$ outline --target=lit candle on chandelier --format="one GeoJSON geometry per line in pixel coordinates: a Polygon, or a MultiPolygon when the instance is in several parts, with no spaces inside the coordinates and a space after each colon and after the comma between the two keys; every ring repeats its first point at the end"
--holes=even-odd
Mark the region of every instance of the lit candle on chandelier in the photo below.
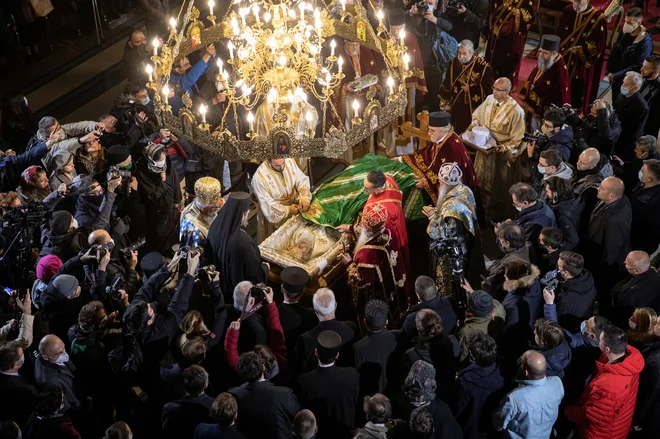
{"type": "Polygon", "coordinates": [[[304,11],[306,7],[306,4],[303,2],[302,1],[299,5],[300,13],[300,20],[304,27],[305,24],[304,11]]]}
{"type": "Polygon", "coordinates": [[[209,15],[213,15],[214,1],[215,0],[209,0],[208,5],[209,5],[209,9],[210,9],[209,15]]]}
{"type": "Polygon", "coordinates": [[[390,75],[387,80],[387,84],[390,89],[390,94],[394,94],[394,80],[390,75]]]}
{"type": "Polygon", "coordinates": [[[311,131],[313,127],[313,122],[312,124],[313,118],[313,116],[311,111],[307,111],[305,117],[307,128],[308,129],[311,131]]]}
{"type": "Polygon", "coordinates": [[[218,58],[217,60],[218,72],[219,75],[222,75],[223,67],[223,63],[222,59],[218,58]]]}
{"type": "Polygon", "coordinates": [[[167,84],[162,88],[162,92],[165,98],[165,103],[168,104],[169,98],[170,89],[168,85],[167,84]]]}
{"type": "Polygon", "coordinates": [[[376,14],[377,18],[378,18],[379,26],[382,27],[383,25],[383,21],[384,15],[382,10],[378,10],[376,14]]]}
{"type": "Polygon", "coordinates": [[[151,65],[147,64],[145,68],[146,71],[148,75],[149,82],[152,82],[153,80],[153,68],[151,65]]]}
{"type": "Polygon", "coordinates": [[[160,44],[160,40],[159,42],[158,38],[154,38],[153,43],[152,41],[153,49],[153,55],[156,56],[157,56],[157,51],[160,44]]]}
{"type": "Polygon", "coordinates": [[[230,58],[234,58],[234,54],[233,49],[234,51],[234,46],[232,42],[230,40],[227,45],[227,47],[229,50],[230,54],[230,58]]]}
{"type": "Polygon", "coordinates": [[[401,29],[399,32],[399,38],[402,46],[404,45],[405,41],[406,33],[404,29],[401,29]]]}
{"type": "Polygon", "coordinates": [[[355,116],[356,120],[359,116],[359,103],[357,99],[355,101],[354,99],[352,106],[354,110],[355,114],[355,116]]]}
{"type": "Polygon", "coordinates": [[[331,52],[331,56],[334,56],[335,52],[336,44],[335,40],[333,39],[330,44],[331,52]]]}
{"type": "Polygon", "coordinates": [[[259,14],[260,9],[258,5],[256,4],[255,3],[253,11],[256,21],[256,23],[260,23],[260,19],[259,14]]]}
{"type": "Polygon", "coordinates": [[[407,71],[409,67],[410,58],[407,52],[403,55],[404,69],[405,70],[407,71]]]}
{"type": "Polygon", "coordinates": [[[200,113],[202,118],[202,124],[206,124],[206,117],[207,107],[203,104],[201,104],[199,110],[200,113]]]}
{"type": "Polygon", "coordinates": [[[253,130],[254,116],[251,111],[249,112],[248,113],[247,118],[249,125],[249,131],[251,132],[255,131],[253,130]]]}
{"type": "Polygon", "coordinates": [[[342,73],[343,64],[344,62],[342,56],[339,56],[338,61],[337,59],[338,69],[338,73],[342,73]]]}
{"type": "Polygon", "coordinates": [[[169,21],[169,24],[171,28],[172,32],[176,32],[176,28],[177,22],[175,18],[173,17],[171,17],[169,21]]]}
{"type": "Polygon", "coordinates": [[[346,11],[345,2],[345,0],[341,0],[342,10],[344,12],[346,11]]]}

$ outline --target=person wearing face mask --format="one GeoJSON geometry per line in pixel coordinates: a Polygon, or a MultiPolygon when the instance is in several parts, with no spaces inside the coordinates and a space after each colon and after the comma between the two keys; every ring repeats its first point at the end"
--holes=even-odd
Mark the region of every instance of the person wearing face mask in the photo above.
{"type": "Polygon", "coordinates": [[[456,132],[463,133],[470,124],[473,112],[485,99],[492,88],[495,78],[492,68],[482,57],[475,56],[474,43],[469,40],[464,40],[459,43],[457,56],[450,63],[443,83],[439,91],[440,105],[443,110],[451,113],[451,121],[456,132]]]}
{"type": "Polygon", "coordinates": [[[605,48],[607,37],[607,24],[603,12],[589,4],[589,0],[572,0],[572,4],[567,5],[564,10],[557,27],[557,34],[561,40],[559,51],[566,64],[571,82],[570,86],[571,96],[570,105],[579,112],[587,113],[589,104],[596,98],[600,81],[605,48]]]}
{"type": "Polygon", "coordinates": [[[613,175],[613,168],[607,156],[595,148],[588,148],[580,154],[576,165],[577,171],[577,180],[571,184],[574,192],[580,196],[584,202],[584,208],[582,217],[580,223],[580,235],[585,231],[589,220],[589,216],[598,201],[597,194],[598,188],[604,179],[613,175]]]}
{"type": "Polygon", "coordinates": [[[640,72],[645,80],[640,93],[647,103],[649,108],[649,115],[645,127],[644,134],[653,136],[657,136],[660,129],[660,55],[651,55],[644,60],[640,72]]]}
{"type": "Polygon", "coordinates": [[[148,76],[145,70],[145,66],[151,63],[150,56],[152,47],[148,42],[145,33],[140,28],[132,30],[124,47],[122,62],[124,66],[124,70],[129,83],[147,83],[148,76]]]}
{"type": "Polygon", "coordinates": [[[560,153],[560,158],[567,162],[570,160],[573,147],[574,139],[573,129],[570,125],[566,124],[566,117],[563,109],[559,108],[551,108],[544,112],[540,128],[541,132],[545,137],[545,142],[538,146],[536,142],[532,142],[527,145],[527,154],[530,159],[530,164],[537,164],[538,160],[538,154],[553,148],[560,153]]]}
{"type": "Polygon", "coordinates": [[[68,354],[65,349],[65,345],[61,338],[52,334],[44,336],[40,341],[38,349],[39,355],[35,362],[35,368],[34,372],[37,385],[43,387],[50,385],[58,388],[62,391],[63,397],[64,411],[80,408],[81,404],[78,383],[76,376],[76,368],[70,359],[68,354]]]}
{"type": "Polygon", "coordinates": [[[193,248],[202,247],[206,244],[209,228],[215,219],[225,202],[221,193],[221,185],[219,181],[212,177],[202,177],[195,184],[195,198],[181,213],[180,233],[179,238],[182,246],[187,246],[193,248]]]}
{"type": "Polygon", "coordinates": [[[2,410],[3,416],[13,420],[21,427],[25,427],[27,420],[34,408],[37,402],[37,389],[18,373],[24,363],[24,349],[19,343],[13,342],[8,342],[0,345],[0,391],[4,395],[11,395],[0,400],[0,410],[2,410]]]}
{"type": "Polygon", "coordinates": [[[90,230],[103,229],[110,230],[110,218],[117,194],[115,192],[121,183],[121,178],[116,178],[108,181],[106,191],[97,180],[91,180],[85,191],[80,194],[77,200],[74,216],[79,226],[90,230]]]}
{"type": "MultiPolygon", "coordinates": [[[[101,130],[105,128],[102,123],[91,121],[84,121],[62,125],[57,119],[51,116],[43,116],[39,122],[39,127],[34,139],[34,146],[40,142],[45,142],[50,148],[50,157],[62,148],[72,153],[88,142],[98,139],[101,135],[101,130]]],[[[27,149],[30,149],[33,143],[32,139],[27,149]]],[[[50,161],[47,156],[46,161],[50,161]]]]}
{"type": "Polygon", "coordinates": [[[639,387],[633,420],[633,432],[630,438],[645,439],[654,439],[660,436],[660,319],[656,319],[655,323],[652,327],[653,338],[648,344],[640,349],[645,361],[645,365],[640,375],[639,387]]]}
{"type": "Polygon", "coordinates": [[[568,109],[569,114],[566,119],[566,123],[573,127],[574,137],[576,140],[576,145],[573,149],[571,159],[571,163],[575,162],[579,153],[591,147],[595,148],[603,154],[607,156],[611,155],[615,141],[617,140],[622,130],[621,123],[617,115],[612,109],[610,104],[600,99],[596,99],[591,105],[588,112],[584,116],[580,115],[573,109],[568,109]]]}
{"type": "Polygon", "coordinates": [[[611,157],[617,169],[617,173],[622,170],[620,178],[626,183],[627,195],[631,195],[635,188],[640,185],[642,174],[641,170],[643,165],[644,160],[652,159],[656,159],[660,160],[660,154],[657,150],[657,141],[656,137],[650,135],[646,135],[636,139],[633,159],[625,162],[616,156],[611,157]]]}
{"type": "Polygon", "coordinates": [[[580,220],[584,206],[584,202],[573,190],[570,184],[567,180],[554,176],[545,181],[544,193],[548,204],[554,213],[558,228],[561,230],[563,237],[563,249],[567,250],[571,250],[577,246],[579,242],[579,230],[580,220]]]}
{"type": "Polygon", "coordinates": [[[23,430],[25,438],[36,439],[48,439],[52,438],[65,439],[80,439],[81,437],[72,422],[65,409],[65,392],[56,386],[50,385],[45,385],[37,396],[37,403],[33,412],[30,416],[23,430]]]}
{"type": "Polygon", "coordinates": [[[573,180],[574,176],[573,168],[563,159],[562,154],[553,147],[544,150],[540,153],[537,161],[530,157],[530,166],[536,165],[531,169],[533,178],[533,187],[540,196],[539,198],[549,203],[553,200],[546,198],[546,194],[545,187],[551,178],[558,178],[569,182],[573,180]]]}
{"type": "Polygon", "coordinates": [[[625,15],[625,21],[621,32],[608,57],[606,68],[606,77],[610,82],[612,89],[612,100],[615,101],[619,94],[625,74],[629,71],[639,72],[641,68],[643,61],[653,52],[653,45],[652,36],[647,32],[645,27],[641,24],[644,17],[644,13],[642,9],[637,7],[633,7],[628,10],[625,15]]]}
{"type": "Polygon", "coordinates": [[[540,200],[537,193],[530,185],[523,183],[515,183],[509,190],[513,205],[519,213],[519,217],[517,223],[523,230],[526,236],[526,240],[533,243],[537,242],[541,229],[545,227],[555,227],[556,223],[554,212],[544,201],[540,200]]]}
{"type": "Polygon", "coordinates": [[[630,200],[632,211],[632,221],[631,242],[633,250],[641,250],[650,254],[654,254],[660,244],[660,160],[656,159],[644,160],[639,176],[640,183],[633,190],[630,200]]]}
{"type": "Polygon", "coordinates": [[[559,228],[553,227],[544,227],[539,235],[538,246],[540,250],[540,255],[537,259],[538,265],[542,273],[546,273],[555,270],[557,266],[560,253],[564,250],[563,243],[563,233],[559,228]]]}
{"type": "Polygon", "coordinates": [[[613,153],[625,162],[633,159],[636,139],[642,136],[644,131],[644,127],[648,116],[648,105],[639,92],[644,80],[639,72],[627,72],[623,80],[623,84],[621,87],[621,93],[613,103],[613,109],[617,114],[622,126],[622,130],[620,135],[614,144],[613,153]]]}
{"type": "Polygon", "coordinates": [[[167,148],[164,144],[150,143],[143,151],[144,156],[138,162],[138,171],[137,175],[138,189],[146,210],[146,224],[155,225],[146,229],[147,246],[146,251],[154,251],[167,252],[178,239],[178,215],[177,206],[180,202],[182,197],[176,170],[172,167],[167,154],[167,148]]]}
{"type": "MultiPolygon", "coordinates": [[[[543,35],[538,50],[537,64],[529,75],[528,80],[524,83],[519,95],[523,109],[525,110],[528,128],[533,131],[538,130],[539,126],[544,126],[547,112],[551,105],[560,107],[570,102],[570,80],[564,59],[559,53],[560,38],[555,35],[543,35]]],[[[561,127],[564,121],[553,125],[561,127]]]]}

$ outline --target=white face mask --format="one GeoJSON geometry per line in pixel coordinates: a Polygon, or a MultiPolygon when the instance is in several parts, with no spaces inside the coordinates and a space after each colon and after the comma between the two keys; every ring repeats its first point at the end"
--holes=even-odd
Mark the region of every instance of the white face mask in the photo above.
{"type": "Polygon", "coordinates": [[[641,183],[642,182],[643,184],[643,176],[641,168],[640,171],[638,173],[638,177],[641,183]]]}
{"type": "Polygon", "coordinates": [[[623,33],[628,34],[629,34],[633,32],[637,29],[638,26],[634,26],[630,24],[626,23],[625,22],[622,29],[623,33]]]}
{"type": "Polygon", "coordinates": [[[57,364],[61,366],[64,366],[69,360],[69,356],[67,352],[63,352],[58,358],[55,362],[57,364]]]}
{"type": "Polygon", "coordinates": [[[163,168],[164,167],[166,163],[166,159],[164,159],[160,161],[156,161],[155,160],[154,165],[159,168],[163,168]]]}
{"type": "Polygon", "coordinates": [[[147,96],[145,99],[141,100],[141,104],[144,105],[148,105],[150,102],[150,97],[147,96]]]}
{"type": "Polygon", "coordinates": [[[27,97],[24,96],[24,101],[26,106],[28,106],[28,101],[27,97]]]}
{"type": "Polygon", "coordinates": [[[537,165],[538,172],[543,175],[544,174],[546,173],[546,168],[540,165],[537,165]]]}

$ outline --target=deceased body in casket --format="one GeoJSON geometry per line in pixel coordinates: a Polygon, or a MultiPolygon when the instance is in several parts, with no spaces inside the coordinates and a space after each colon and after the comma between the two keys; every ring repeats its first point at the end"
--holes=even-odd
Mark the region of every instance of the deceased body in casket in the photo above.
{"type": "Polygon", "coordinates": [[[344,239],[341,233],[331,227],[326,227],[315,224],[304,219],[300,216],[294,216],[287,221],[270,236],[259,245],[262,259],[272,264],[270,274],[275,282],[279,282],[279,271],[283,268],[291,266],[298,266],[307,271],[310,276],[310,283],[307,287],[314,288],[331,284],[341,272],[340,256],[344,249],[344,239]]]}

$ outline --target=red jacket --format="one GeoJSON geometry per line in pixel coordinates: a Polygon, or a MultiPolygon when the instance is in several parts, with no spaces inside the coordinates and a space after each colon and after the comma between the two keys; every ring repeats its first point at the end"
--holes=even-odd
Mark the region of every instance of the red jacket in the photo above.
{"type": "Polygon", "coordinates": [[[565,413],[569,420],[577,424],[579,435],[581,439],[625,439],[628,435],[631,426],[637,395],[640,373],[644,366],[644,360],[640,352],[632,346],[628,346],[626,356],[623,361],[613,364],[608,364],[608,360],[604,353],[597,361],[595,370],[590,381],[587,385],[580,398],[576,403],[567,407],[565,413]]]}

